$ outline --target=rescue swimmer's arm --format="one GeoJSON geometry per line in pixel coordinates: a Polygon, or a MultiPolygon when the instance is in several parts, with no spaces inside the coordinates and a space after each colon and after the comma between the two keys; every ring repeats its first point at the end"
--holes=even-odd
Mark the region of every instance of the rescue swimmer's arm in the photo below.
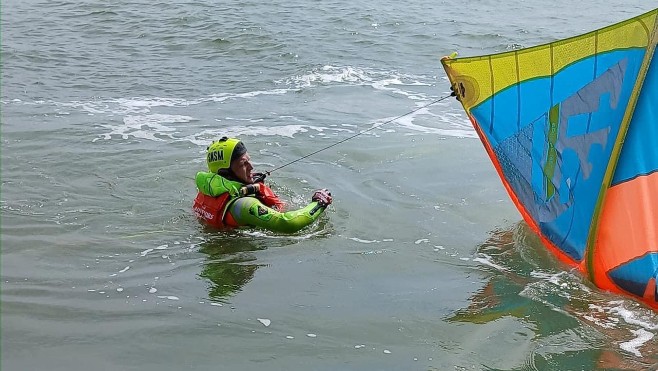
{"type": "Polygon", "coordinates": [[[235,201],[230,207],[228,211],[234,219],[240,225],[261,227],[275,232],[290,233],[296,232],[314,222],[325,210],[325,206],[322,206],[315,200],[305,207],[297,210],[284,212],[280,212],[268,207],[254,197],[242,197],[235,201]]]}

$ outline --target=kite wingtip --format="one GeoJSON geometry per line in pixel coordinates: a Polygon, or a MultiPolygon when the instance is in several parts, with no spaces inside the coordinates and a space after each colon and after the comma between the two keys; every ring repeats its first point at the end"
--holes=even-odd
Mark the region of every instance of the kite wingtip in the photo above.
{"type": "Polygon", "coordinates": [[[450,55],[442,57],[441,60],[453,59],[457,57],[458,53],[456,52],[452,52],[450,55]]]}

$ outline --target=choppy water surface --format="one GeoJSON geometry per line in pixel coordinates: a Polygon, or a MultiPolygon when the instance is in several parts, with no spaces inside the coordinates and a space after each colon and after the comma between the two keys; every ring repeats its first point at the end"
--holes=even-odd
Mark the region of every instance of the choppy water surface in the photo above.
{"type": "Polygon", "coordinates": [[[201,227],[191,212],[195,172],[204,168],[203,153],[208,142],[224,134],[244,139],[259,171],[274,168],[444,97],[450,91],[438,59],[453,51],[473,55],[524,47],[582,33],[641,13],[657,6],[646,1],[574,2],[561,0],[549,7],[538,1],[396,2],[392,1],[224,2],[65,1],[9,0],[2,3],[2,370],[177,370],[181,369],[284,370],[607,369],[611,368],[654,369],[658,367],[657,314],[631,300],[601,292],[547,254],[513,207],[459,104],[450,98],[376,128],[352,140],[278,170],[271,175],[272,187],[294,206],[305,205],[313,189],[327,186],[336,200],[320,222],[290,237],[250,229],[222,233],[201,227]]]}

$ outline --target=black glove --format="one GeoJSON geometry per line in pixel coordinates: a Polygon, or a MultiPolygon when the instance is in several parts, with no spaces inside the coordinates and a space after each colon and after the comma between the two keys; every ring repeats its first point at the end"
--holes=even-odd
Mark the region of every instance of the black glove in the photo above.
{"type": "Polygon", "coordinates": [[[252,181],[255,183],[262,183],[265,179],[267,175],[266,173],[253,173],[252,176],[252,181]]]}
{"type": "Polygon", "coordinates": [[[312,196],[312,201],[317,201],[320,206],[325,207],[331,204],[332,203],[332,199],[331,192],[330,192],[326,189],[318,189],[320,190],[316,190],[312,196]]]}

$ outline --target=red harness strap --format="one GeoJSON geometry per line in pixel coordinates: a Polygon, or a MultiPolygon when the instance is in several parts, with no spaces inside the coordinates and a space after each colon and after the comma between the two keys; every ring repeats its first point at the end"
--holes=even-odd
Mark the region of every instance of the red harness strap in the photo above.
{"type": "Polygon", "coordinates": [[[279,198],[268,186],[263,183],[259,183],[259,190],[256,196],[262,203],[269,207],[273,208],[278,211],[283,211],[285,207],[285,203],[279,199],[279,198]]]}

